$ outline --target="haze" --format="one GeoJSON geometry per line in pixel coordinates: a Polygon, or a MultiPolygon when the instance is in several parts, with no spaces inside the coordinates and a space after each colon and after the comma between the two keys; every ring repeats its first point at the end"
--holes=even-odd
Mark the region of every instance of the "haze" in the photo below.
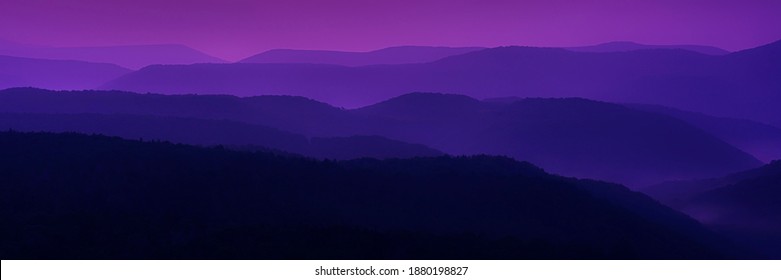
{"type": "Polygon", "coordinates": [[[236,60],[270,49],[281,48],[362,51],[400,45],[481,46],[489,47],[506,45],[555,46],[580,46],[620,40],[652,44],[689,44],[710,45],[733,51],[769,43],[781,37],[781,18],[776,13],[781,10],[781,1],[727,1],[666,0],[641,2],[613,0],[601,1],[537,1],[471,0],[461,1],[425,0],[412,1],[396,0],[363,1],[347,0],[322,1],[308,0],[285,1],[209,0],[178,1],[170,0],[121,0],[113,1],[91,0],[58,1],[46,0],[3,0],[0,4],[0,38],[28,44],[59,46],[95,46],[173,43],[184,44],[228,60],[236,60]]]}

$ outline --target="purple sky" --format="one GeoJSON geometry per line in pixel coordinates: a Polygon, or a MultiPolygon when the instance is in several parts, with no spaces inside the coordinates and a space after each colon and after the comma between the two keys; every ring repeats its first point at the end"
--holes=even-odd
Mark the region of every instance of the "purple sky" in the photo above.
{"type": "Polygon", "coordinates": [[[627,40],[650,44],[705,44],[732,50],[744,49],[781,39],[781,0],[665,0],[643,1],[610,0],[598,1],[544,0],[537,1],[471,0],[284,0],[276,1],[246,0],[1,0],[0,5],[0,38],[23,43],[68,46],[168,43],[181,43],[229,60],[239,59],[272,48],[364,50],[400,45],[491,46],[507,45],[570,46],[594,44],[608,41],[627,40]]]}

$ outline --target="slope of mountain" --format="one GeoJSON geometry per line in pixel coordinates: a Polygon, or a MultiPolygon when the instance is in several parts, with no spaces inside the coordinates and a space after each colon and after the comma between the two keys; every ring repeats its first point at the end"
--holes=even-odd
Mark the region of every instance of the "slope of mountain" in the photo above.
{"type": "Polygon", "coordinates": [[[317,158],[344,160],[347,159],[370,158],[379,159],[404,158],[427,157],[441,156],[445,154],[423,145],[407,143],[388,139],[380,136],[351,136],[349,137],[328,137],[330,138],[317,137],[311,138],[307,152],[302,154],[317,158]]]}
{"type": "Polygon", "coordinates": [[[775,258],[781,257],[781,161],[774,161],[762,167],[734,174],[724,177],[705,180],[670,182],[646,188],[644,192],[677,209],[697,219],[703,223],[733,238],[775,258]]]}
{"type": "Polygon", "coordinates": [[[374,124],[363,122],[361,118],[352,116],[348,111],[333,107],[327,104],[306,98],[289,96],[262,96],[241,98],[227,95],[176,95],[142,94],[114,91],[52,91],[30,88],[15,88],[0,91],[0,112],[18,113],[75,114],[85,113],[166,116],[202,119],[231,120],[251,124],[263,125],[309,136],[348,136],[357,135],[356,131],[363,131],[362,127],[374,124]]]}
{"type": "Polygon", "coordinates": [[[699,194],[691,198],[682,209],[704,223],[717,225],[747,227],[755,227],[759,230],[771,230],[781,235],[781,161],[775,161],[754,172],[752,177],[699,194]]]}
{"type": "Polygon", "coordinates": [[[502,104],[483,102],[465,96],[427,93],[408,94],[370,106],[354,110],[344,110],[301,97],[265,96],[246,98],[219,96],[137,94],[124,92],[55,92],[32,89],[11,89],[0,92],[0,112],[26,113],[107,114],[147,115],[235,121],[271,127],[311,137],[344,137],[360,135],[375,135],[405,142],[421,144],[448,154],[461,155],[485,154],[509,156],[534,163],[554,173],[619,182],[635,187],[671,180],[712,177],[760,166],[761,162],[715,137],[683,121],[662,115],[635,110],[620,105],[577,99],[523,99],[517,102],[502,104]]]}
{"type": "Polygon", "coordinates": [[[322,64],[330,64],[348,66],[361,66],[383,64],[397,64],[422,63],[434,61],[449,56],[462,54],[483,49],[478,47],[437,47],[415,46],[402,46],[398,47],[391,47],[373,51],[365,52],[328,51],[320,50],[297,50],[279,49],[267,51],[241,60],[240,63],[299,63],[322,64]]]}
{"type": "Polygon", "coordinates": [[[371,104],[409,92],[447,92],[463,94],[478,98],[511,96],[532,97],[578,97],[624,103],[658,104],[712,115],[750,119],[770,123],[781,121],[781,114],[776,108],[781,102],[780,64],[776,59],[781,53],[781,41],[764,46],[721,56],[712,56],[684,50],[660,49],[602,53],[576,52],[551,48],[505,47],[487,49],[447,57],[430,63],[352,67],[330,65],[296,64],[253,64],[170,66],[158,66],[148,67],[110,82],[101,88],[148,92],[173,93],[212,93],[244,95],[277,94],[305,96],[339,106],[354,108],[371,104]]]}
{"type": "Polygon", "coordinates": [[[224,60],[209,55],[183,45],[170,44],[154,45],[140,45],[93,47],[50,47],[30,46],[15,44],[0,44],[0,55],[43,59],[64,60],[76,60],[89,62],[114,64],[131,69],[139,69],[148,65],[161,64],[183,64],[206,63],[224,63],[224,60]]]}
{"type": "Polygon", "coordinates": [[[251,153],[160,143],[147,143],[97,136],[0,132],[0,175],[7,184],[0,185],[0,254],[3,259],[96,259],[240,258],[263,259],[465,258],[606,259],[689,259],[734,258],[731,252],[710,246],[716,238],[695,221],[678,216],[677,226],[643,217],[665,217],[670,210],[658,204],[649,203],[645,216],[619,205],[620,196],[609,194],[621,186],[564,178],[548,174],[529,164],[493,157],[443,157],[406,160],[325,162],[260,153],[251,153]],[[600,189],[600,197],[585,189],[600,189]]]}
{"type": "Polygon", "coordinates": [[[36,59],[5,56],[0,55],[0,89],[27,86],[54,89],[78,89],[93,88],[130,72],[130,70],[112,64],[98,63],[92,63],[77,61],[36,59]]]}
{"type": "MultiPolygon", "coordinates": [[[[755,109],[762,111],[773,111],[778,112],[777,108],[780,103],[778,99],[771,98],[779,98],[781,90],[781,79],[777,79],[781,74],[781,39],[770,44],[737,52],[724,56],[725,60],[724,63],[730,71],[728,79],[742,86],[741,90],[745,93],[751,93],[750,97],[768,101],[772,103],[760,104],[755,109]]],[[[776,123],[781,122],[780,118],[768,118],[770,123],[776,123]]],[[[743,105],[739,102],[736,106],[743,105]]]]}
{"type": "Polygon", "coordinates": [[[667,115],[683,120],[713,135],[767,163],[773,160],[781,159],[781,129],[773,126],[748,120],[715,117],[697,113],[679,110],[672,108],[654,105],[641,105],[634,104],[626,106],[636,109],[649,111],[667,115]]]}
{"type": "Polygon", "coordinates": [[[392,140],[377,136],[359,136],[335,138],[310,138],[264,126],[253,125],[232,121],[153,116],[85,114],[46,114],[0,113],[0,131],[12,130],[17,131],[73,132],[114,136],[131,139],[160,140],[186,144],[210,146],[223,145],[245,150],[257,149],[262,150],[272,149],[316,158],[339,159],[355,159],[364,157],[383,158],[405,158],[427,156],[439,156],[444,154],[422,145],[415,145],[392,140]]]}
{"type": "Polygon", "coordinates": [[[763,177],[767,174],[772,174],[772,169],[769,164],[764,166],[757,168],[734,173],[726,176],[695,180],[670,181],[654,185],[641,188],[642,192],[674,208],[679,208],[696,196],[721,187],[735,184],[742,181],[758,177],[763,177]]]}
{"type": "Polygon", "coordinates": [[[567,50],[582,52],[620,52],[641,50],[654,49],[678,49],[691,51],[709,55],[724,55],[731,52],[712,46],[694,45],[649,45],[626,41],[617,41],[615,42],[611,42],[590,46],[573,47],[563,48],[567,50]]]}
{"type": "Polygon", "coordinates": [[[483,111],[484,104],[477,100],[468,96],[453,94],[429,93],[411,93],[403,95],[375,104],[365,107],[352,110],[361,114],[367,114],[400,121],[411,122],[417,121],[423,119],[431,121],[448,122],[452,122],[460,120],[466,120],[472,117],[477,113],[483,111]]]}
{"type": "Polygon", "coordinates": [[[359,109],[353,112],[382,119],[399,120],[393,125],[385,124],[377,134],[404,141],[429,145],[450,154],[490,154],[505,155],[531,162],[554,173],[619,182],[633,186],[641,186],[665,178],[704,178],[756,167],[762,164],[751,156],[708,134],[682,121],[666,116],[634,110],[618,105],[579,99],[527,99],[507,104],[481,102],[463,97],[456,98],[445,95],[420,93],[408,95],[359,109]]]}

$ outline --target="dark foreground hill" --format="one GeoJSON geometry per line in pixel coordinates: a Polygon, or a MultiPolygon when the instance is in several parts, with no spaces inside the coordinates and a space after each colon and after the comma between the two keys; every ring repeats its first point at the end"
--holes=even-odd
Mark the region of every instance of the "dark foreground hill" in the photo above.
{"type": "Polygon", "coordinates": [[[613,42],[609,42],[596,45],[575,47],[564,48],[571,51],[588,52],[595,52],[599,53],[608,52],[623,52],[640,50],[659,49],[677,49],[691,51],[711,55],[724,55],[730,52],[716,47],[704,45],[649,45],[626,41],[615,41],[613,42]]]}
{"type": "Polygon", "coordinates": [[[701,220],[710,224],[729,225],[744,227],[753,227],[759,230],[766,230],[773,231],[781,235],[781,161],[775,161],[763,168],[752,177],[741,180],[733,184],[726,185],[694,196],[683,209],[701,220]]]}
{"type": "Polygon", "coordinates": [[[665,183],[644,189],[644,191],[665,203],[697,219],[703,223],[776,258],[781,258],[781,161],[775,161],[763,167],[729,175],[724,177],[705,180],[682,181],[665,183]]]}
{"type": "Polygon", "coordinates": [[[221,259],[251,258],[256,259],[496,259],[500,258],[523,259],[660,258],[689,259],[735,257],[727,246],[697,223],[621,186],[549,175],[534,166],[500,157],[444,157],[407,160],[325,162],[260,153],[253,153],[161,143],[147,143],[100,136],[0,132],[0,243],[0,259],[103,259],[126,258],[164,259],[173,258],[221,259]]]}

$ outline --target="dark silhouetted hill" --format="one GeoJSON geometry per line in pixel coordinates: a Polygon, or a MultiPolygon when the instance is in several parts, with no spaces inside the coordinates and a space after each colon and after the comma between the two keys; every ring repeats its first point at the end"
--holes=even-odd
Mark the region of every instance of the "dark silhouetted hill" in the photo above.
{"type": "Polygon", "coordinates": [[[35,87],[60,90],[65,89],[83,89],[94,88],[111,80],[130,72],[130,70],[111,64],[99,63],[91,63],[78,61],[35,59],[6,56],[0,55],[0,89],[16,87],[35,87]]]}
{"type": "Polygon", "coordinates": [[[325,162],[261,153],[236,152],[219,148],[201,148],[157,142],[149,143],[86,135],[1,132],[0,137],[0,221],[1,259],[241,259],[481,259],[647,259],[695,259],[734,258],[733,251],[718,247],[726,245],[693,220],[678,215],[670,220],[670,210],[639,195],[626,195],[623,186],[552,176],[529,164],[500,157],[445,157],[379,161],[369,159],[341,162],[325,162]]]}
{"type": "Polygon", "coordinates": [[[617,41],[615,42],[610,42],[591,46],[573,47],[563,48],[567,50],[582,52],[595,52],[599,53],[604,52],[619,52],[654,49],[677,49],[691,51],[709,55],[724,55],[731,52],[712,46],[694,45],[649,45],[626,41],[617,41]]]}
{"type": "Polygon", "coordinates": [[[462,54],[483,49],[478,47],[437,47],[415,46],[400,46],[365,52],[326,51],[322,50],[299,50],[279,49],[267,51],[247,58],[238,62],[243,63],[298,63],[321,64],[328,64],[348,66],[360,66],[384,64],[397,64],[422,63],[434,61],[449,56],[462,54]]]}
{"type": "Polygon", "coordinates": [[[670,182],[646,188],[643,191],[665,203],[697,219],[703,223],[775,258],[781,257],[781,203],[781,161],[774,161],[769,164],[759,168],[733,174],[725,177],[703,180],[670,182]]]}
{"type": "Polygon", "coordinates": [[[379,136],[350,136],[348,137],[335,137],[325,138],[319,137],[311,138],[310,143],[309,152],[304,154],[315,158],[338,159],[347,159],[370,158],[380,159],[399,158],[430,157],[444,155],[444,153],[420,144],[413,144],[392,140],[379,136]]]}
{"type": "Polygon", "coordinates": [[[752,177],[699,194],[690,199],[683,210],[689,212],[704,223],[722,225],[734,225],[744,227],[756,227],[760,229],[773,230],[781,236],[781,161],[776,161],[755,171],[752,177]]]}

